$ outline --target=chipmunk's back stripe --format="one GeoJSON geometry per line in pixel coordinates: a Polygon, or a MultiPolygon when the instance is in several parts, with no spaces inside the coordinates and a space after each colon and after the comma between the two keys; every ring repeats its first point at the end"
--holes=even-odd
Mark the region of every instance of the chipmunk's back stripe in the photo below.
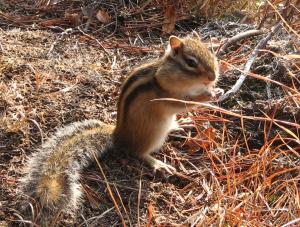
{"type": "Polygon", "coordinates": [[[147,65],[143,68],[138,69],[132,74],[130,76],[126,81],[122,88],[118,103],[118,122],[122,122],[126,117],[126,112],[127,114],[128,106],[127,108],[125,107],[131,103],[132,102],[127,100],[131,99],[129,100],[134,99],[134,96],[141,92],[139,92],[134,91],[140,86],[142,86],[142,88],[138,89],[139,91],[143,90],[147,90],[151,88],[152,86],[148,87],[150,88],[145,88],[150,85],[149,81],[151,81],[157,69],[157,67],[154,63],[153,65],[147,65]],[[134,92],[134,94],[131,93],[134,92]]]}
{"type": "Polygon", "coordinates": [[[138,97],[141,93],[152,90],[155,86],[155,84],[152,79],[150,80],[148,80],[141,84],[140,84],[133,89],[127,96],[124,101],[123,110],[123,122],[125,118],[126,119],[127,119],[127,115],[129,110],[129,107],[136,97],[138,97]]]}
{"type": "Polygon", "coordinates": [[[125,83],[122,89],[122,93],[120,97],[121,99],[122,94],[125,94],[128,88],[135,82],[140,78],[144,76],[148,76],[150,73],[151,75],[153,71],[154,73],[154,68],[148,67],[150,68],[144,68],[140,70],[139,70],[130,76],[126,82],[125,83]]]}
{"type": "Polygon", "coordinates": [[[133,88],[126,94],[128,95],[124,97],[123,103],[122,107],[120,104],[119,108],[122,118],[120,122],[124,123],[125,119],[127,119],[128,112],[132,102],[143,92],[152,91],[156,92],[159,96],[162,96],[164,92],[163,88],[160,87],[160,85],[154,76],[149,76],[149,77],[143,80],[137,80],[136,85],[132,85],[133,88]]]}

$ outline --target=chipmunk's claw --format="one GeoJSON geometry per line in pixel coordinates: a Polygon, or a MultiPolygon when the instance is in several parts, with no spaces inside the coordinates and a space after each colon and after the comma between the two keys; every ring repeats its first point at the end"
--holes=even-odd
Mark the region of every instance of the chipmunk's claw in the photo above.
{"type": "Polygon", "coordinates": [[[193,118],[188,117],[186,118],[181,118],[177,121],[175,126],[172,129],[173,132],[185,132],[185,129],[191,129],[195,127],[195,122],[191,119],[193,118]]]}
{"type": "Polygon", "coordinates": [[[170,165],[167,164],[159,160],[156,160],[156,162],[153,167],[154,168],[154,172],[155,174],[157,170],[161,170],[165,171],[170,174],[173,175],[176,171],[176,169],[170,165]]]}
{"type": "Polygon", "coordinates": [[[163,170],[172,175],[176,172],[176,169],[170,165],[167,164],[161,161],[156,159],[149,155],[147,156],[146,156],[145,160],[153,169],[153,170],[155,174],[157,170],[163,170]]]}

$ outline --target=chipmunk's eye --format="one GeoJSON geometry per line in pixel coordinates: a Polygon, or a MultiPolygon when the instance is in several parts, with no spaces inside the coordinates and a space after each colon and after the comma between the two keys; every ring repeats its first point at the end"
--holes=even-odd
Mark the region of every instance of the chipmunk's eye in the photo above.
{"type": "Polygon", "coordinates": [[[196,68],[197,68],[198,64],[197,60],[189,57],[187,57],[184,59],[186,63],[189,67],[196,68]]]}

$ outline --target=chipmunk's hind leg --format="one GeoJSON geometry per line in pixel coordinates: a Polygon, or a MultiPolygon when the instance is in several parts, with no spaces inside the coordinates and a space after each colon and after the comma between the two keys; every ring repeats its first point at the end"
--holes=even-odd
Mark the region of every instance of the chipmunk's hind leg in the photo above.
{"type": "Polygon", "coordinates": [[[143,157],[143,160],[154,169],[154,173],[155,172],[158,170],[163,170],[173,175],[176,171],[176,169],[172,166],[165,163],[157,159],[156,159],[149,154],[147,154],[147,155],[143,157]]]}

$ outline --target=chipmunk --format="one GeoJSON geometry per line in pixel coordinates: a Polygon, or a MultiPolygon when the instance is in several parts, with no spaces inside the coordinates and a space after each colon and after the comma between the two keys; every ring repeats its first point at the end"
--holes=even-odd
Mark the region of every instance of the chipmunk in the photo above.
{"type": "Polygon", "coordinates": [[[207,101],[211,99],[213,89],[219,75],[217,59],[201,41],[199,37],[188,37],[182,38],[170,36],[168,48],[163,56],[159,59],[142,65],[133,71],[122,86],[117,106],[117,119],[116,126],[106,124],[97,120],[88,120],[77,122],[60,129],[42,145],[40,149],[30,157],[27,167],[27,174],[22,180],[22,189],[25,194],[35,199],[42,207],[42,215],[48,216],[60,210],[71,213],[77,209],[80,203],[81,193],[79,179],[79,174],[95,157],[93,153],[99,156],[109,149],[113,149],[119,152],[127,152],[145,161],[155,169],[164,169],[171,173],[177,170],[173,167],[152,157],[151,153],[159,150],[163,144],[169,132],[177,126],[175,119],[175,114],[188,111],[193,105],[168,101],[156,102],[152,100],[162,98],[171,98],[194,101],[207,101]]]}

